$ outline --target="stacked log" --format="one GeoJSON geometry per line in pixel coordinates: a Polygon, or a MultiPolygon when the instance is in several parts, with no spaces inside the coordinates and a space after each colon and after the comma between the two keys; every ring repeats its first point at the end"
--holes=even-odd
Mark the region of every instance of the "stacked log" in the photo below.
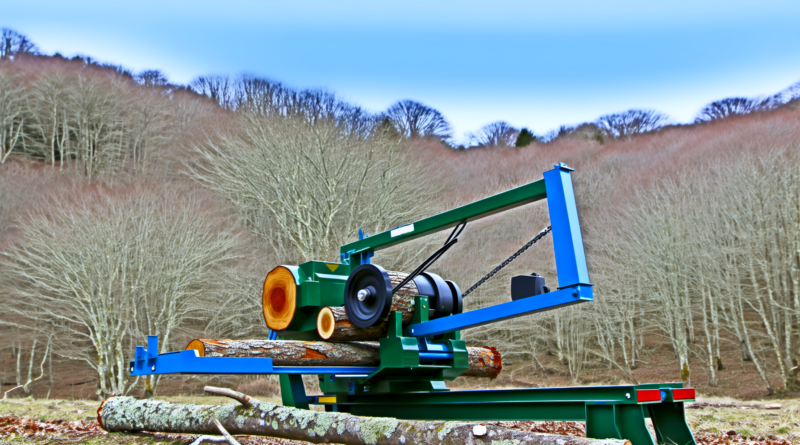
{"type": "MultiPolygon", "coordinates": [[[[217,340],[197,339],[190,342],[186,349],[198,350],[198,355],[206,357],[253,357],[272,358],[274,366],[380,366],[379,344],[366,342],[335,342],[266,340],[255,339],[251,340],[217,340]]],[[[494,378],[502,371],[502,359],[496,348],[484,347],[468,347],[469,367],[461,376],[494,378]]]]}
{"type": "MultiPolygon", "coordinates": [[[[384,322],[368,328],[361,328],[356,326],[349,321],[344,307],[324,307],[320,312],[317,319],[317,333],[323,340],[334,341],[364,341],[375,340],[386,336],[388,331],[388,323],[384,322]]],[[[394,294],[390,310],[401,313],[403,326],[409,325],[413,318],[415,298],[419,293],[416,285],[412,280],[394,294]]],[[[398,272],[388,271],[392,286],[396,286],[406,278],[408,274],[398,272]]]]}

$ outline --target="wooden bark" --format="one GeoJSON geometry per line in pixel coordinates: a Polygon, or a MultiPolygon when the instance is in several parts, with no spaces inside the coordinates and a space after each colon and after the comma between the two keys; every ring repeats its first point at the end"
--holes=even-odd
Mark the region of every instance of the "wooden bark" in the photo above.
{"type": "Polygon", "coordinates": [[[482,377],[495,378],[502,371],[502,360],[500,355],[496,348],[490,347],[468,347],[467,350],[469,354],[469,368],[460,376],[464,377],[482,377]]]}
{"type": "Polygon", "coordinates": [[[113,397],[103,402],[98,411],[98,422],[103,429],[110,432],[148,431],[153,432],[191,434],[218,434],[219,429],[214,422],[215,418],[232,435],[258,435],[320,443],[388,445],[421,444],[437,445],[486,444],[587,445],[631,445],[628,440],[596,440],[577,437],[544,434],[505,429],[494,425],[485,425],[485,430],[476,422],[411,421],[388,418],[376,418],[355,416],[344,413],[311,411],[286,407],[252,399],[245,405],[203,405],[177,404],[149,399],[141,401],[131,397],[113,397]]]}
{"type": "Polygon", "coordinates": [[[196,339],[189,343],[186,349],[197,349],[200,356],[215,357],[253,357],[272,358],[274,366],[372,366],[380,361],[378,343],[355,342],[345,343],[334,343],[311,341],[263,340],[258,339],[238,340],[216,340],[196,339]]]}
{"type": "MultiPolygon", "coordinates": [[[[329,336],[325,336],[318,318],[317,331],[321,338],[330,341],[363,341],[376,340],[387,335],[388,329],[388,323],[384,322],[370,328],[360,328],[352,324],[347,317],[344,307],[327,307],[332,313],[335,321],[333,333],[329,336]]],[[[412,321],[414,310],[414,297],[420,295],[415,283],[411,281],[400,289],[393,296],[391,311],[401,312],[403,326],[407,326],[412,321]]],[[[408,274],[398,272],[388,271],[393,286],[398,285],[408,274]]]]}
{"type": "MultiPolygon", "coordinates": [[[[255,357],[272,358],[274,366],[380,366],[379,343],[355,342],[336,342],[265,340],[217,340],[195,339],[185,349],[196,349],[200,356],[215,357],[255,357]]],[[[485,347],[468,347],[469,359],[469,368],[461,376],[494,378],[502,371],[502,358],[495,348],[485,347]]]]}

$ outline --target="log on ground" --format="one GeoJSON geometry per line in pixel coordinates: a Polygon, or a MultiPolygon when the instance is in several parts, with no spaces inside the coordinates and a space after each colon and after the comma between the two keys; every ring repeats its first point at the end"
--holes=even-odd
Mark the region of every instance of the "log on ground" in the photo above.
{"type": "Polygon", "coordinates": [[[424,443],[432,445],[479,444],[504,443],[548,445],[631,445],[628,440],[597,440],[575,437],[526,432],[506,429],[493,425],[478,426],[476,422],[411,421],[388,418],[359,417],[344,413],[312,411],[286,407],[250,398],[246,404],[220,405],[203,405],[177,404],[149,399],[141,401],[131,397],[113,397],[103,402],[98,411],[98,421],[103,429],[110,432],[136,432],[141,431],[189,434],[219,434],[214,418],[232,435],[259,435],[321,443],[392,445],[424,443]]]}
{"type": "MultiPolygon", "coordinates": [[[[208,357],[250,357],[273,358],[273,366],[380,366],[379,343],[355,342],[335,342],[268,340],[257,339],[237,340],[217,340],[197,339],[191,341],[186,349],[198,350],[198,355],[208,357]]],[[[502,371],[502,359],[496,348],[484,347],[468,347],[469,367],[461,376],[495,378],[502,371]]]]}

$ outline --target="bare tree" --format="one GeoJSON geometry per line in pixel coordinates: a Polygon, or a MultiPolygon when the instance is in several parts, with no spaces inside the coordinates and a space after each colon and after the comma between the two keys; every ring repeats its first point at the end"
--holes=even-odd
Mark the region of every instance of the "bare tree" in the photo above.
{"type": "Polygon", "coordinates": [[[783,90],[780,94],[779,92],[782,102],[788,103],[800,99],[800,81],[783,90]]]}
{"type": "Polygon", "coordinates": [[[517,138],[519,134],[519,130],[513,127],[505,121],[499,121],[488,124],[475,133],[467,134],[472,146],[483,147],[490,147],[503,146],[510,147],[515,145],[517,138]]]}
{"type": "Polygon", "coordinates": [[[31,84],[29,99],[30,124],[32,131],[30,143],[27,147],[34,155],[44,157],[47,162],[54,166],[58,156],[61,160],[62,167],[65,156],[61,155],[62,150],[66,150],[69,144],[69,138],[70,130],[68,120],[68,112],[66,104],[74,78],[69,75],[58,72],[49,72],[40,76],[31,84]]]}
{"type": "Polygon", "coordinates": [[[759,111],[764,111],[772,108],[773,102],[771,98],[767,99],[755,99],[740,97],[735,97],[715,101],[705,106],[700,112],[694,122],[705,122],[717,120],[736,115],[743,115],[759,111]]]}
{"type": "Polygon", "coordinates": [[[160,70],[150,69],[152,70],[145,70],[133,76],[134,81],[135,81],[140,85],[147,87],[160,87],[167,86],[170,84],[168,79],[164,73],[160,70]]]}
{"type": "Polygon", "coordinates": [[[190,82],[190,87],[197,93],[208,97],[217,102],[223,109],[232,109],[234,106],[234,92],[233,83],[228,76],[220,75],[210,75],[208,76],[201,76],[196,78],[190,82]]]}
{"type": "Polygon", "coordinates": [[[62,143],[62,159],[69,154],[73,155],[82,162],[84,174],[89,180],[93,180],[99,174],[105,172],[113,172],[121,167],[127,154],[126,122],[128,103],[122,82],[119,78],[111,78],[101,82],[78,74],[74,88],[69,96],[67,107],[70,112],[69,120],[74,139],[69,147],[62,143]]]}
{"type": "Polygon", "coordinates": [[[653,110],[639,109],[632,109],[624,112],[605,115],[600,117],[596,123],[608,136],[616,138],[625,137],[629,137],[648,132],[657,130],[665,125],[668,121],[668,116],[653,110]]]}
{"type": "Polygon", "coordinates": [[[22,143],[21,137],[24,137],[23,130],[25,126],[25,105],[27,98],[27,93],[19,84],[16,78],[7,72],[0,71],[0,164],[4,163],[13,150],[22,143]]]}
{"type": "Polygon", "coordinates": [[[385,111],[385,115],[397,132],[407,138],[434,137],[442,140],[446,140],[452,137],[451,126],[440,112],[421,103],[407,99],[399,101],[392,105],[385,111]]]}
{"type": "Polygon", "coordinates": [[[238,134],[225,135],[196,148],[202,160],[191,167],[191,177],[223,195],[237,208],[253,231],[269,242],[282,257],[306,260],[338,257],[338,247],[354,236],[360,227],[371,234],[412,220],[415,215],[426,214],[431,205],[434,187],[423,187],[423,169],[412,159],[402,157],[397,143],[378,134],[353,133],[350,129],[336,121],[327,119],[310,121],[305,115],[285,118],[265,118],[249,114],[242,117],[238,134]]]}
{"type": "MultiPolygon", "coordinates": [[[[126,394],[134,384],[128,380],[128,351],[145,341],[147,333],[160,335],[163,351],[173,347],[173,337],[183,324],[206,317],[198,300],[215,297],[215,293],[221,291],[215,278],[226,264],[238,256],[237,251],[244,241],[235,225],[215,214],[201,194],[188,192],[170,185],[159,188],[138,185],[126,190],[102,188],[82,193],[78,203],[62,199],[52,199],[32,211],[20,226],[20,242],[1,254],[4,290],[13,300],[2,309],[18,319],[34,319],[53,333],[53,349],[58,355],[82,361],[97,372],[99,395],[126,394]]],[[[146,388],[152,393],[155,381],[146,388]]]]}
{"type": "Polygon", "coordinates": [[[0,60],[9,58],[13,59],[16,55],[23,54],[38,54],[39,50],[34,43],[30,41],[27,37],[15,31],[8,28],[2,28],[0,31],[0,60]]]}
{"type": "Polygon", "coordinates": [[[268,117],[285,116],[288,98],[290,95],[290,89],[278,82],[250,75],[243,75],[236,84],[235,93],[236,110],[268,117]]]}

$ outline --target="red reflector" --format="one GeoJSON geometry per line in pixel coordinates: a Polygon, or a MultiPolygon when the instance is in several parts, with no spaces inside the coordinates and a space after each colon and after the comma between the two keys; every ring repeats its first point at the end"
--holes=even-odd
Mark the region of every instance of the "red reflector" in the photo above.
{"type": "Polygon", "coordinates": [[[637,402],[641,403],[644,402],[648,402],[661,401],[661,391],[656,389],[656,390],[636,390],[637,398],[637,402]]]}
{"type": "Polygon", "coordinates": [[[672,392],[674,400],[686,400],[695,399],[695,388],[683,388],[681,389],[673,389],[672,392]]]}

